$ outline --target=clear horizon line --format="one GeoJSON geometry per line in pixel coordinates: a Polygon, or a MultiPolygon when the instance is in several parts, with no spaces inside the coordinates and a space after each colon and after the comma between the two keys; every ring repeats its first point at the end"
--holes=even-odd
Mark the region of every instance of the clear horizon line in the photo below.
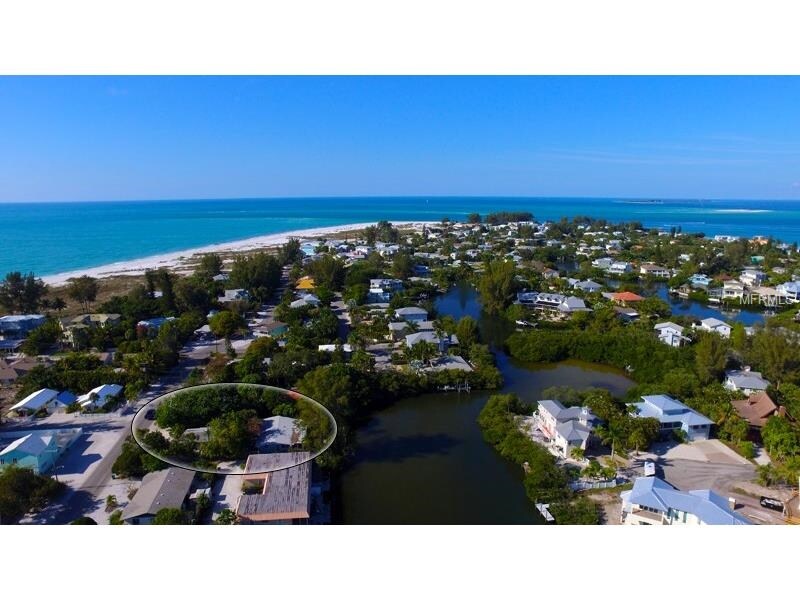
{"type": "Polygon", "coordinates": [[[192,202],[215,201],[265,200],[330,199],[334,200],[349,199],[371,199],[422,198],[439,199],[470,198],[531,199],[557,199],[572,200],[576,199],[597,200],[681,201],[702,201],[712,202],[716,201],[743,202],[793,202],[800,201],[800,197],[794,198],[754,198],[714,197],[668,197],[637,195],[589,196],[571,195],[540,195],[500,194],[496,195],[482,194],[343,194],[335,195],[234,196],[230,197],[215,196],[186,198],[182,197],[145,198],[88,199],[74,200],[0,200],[0,205],[41,204],[77,204],[155,202],[192,202]]]}

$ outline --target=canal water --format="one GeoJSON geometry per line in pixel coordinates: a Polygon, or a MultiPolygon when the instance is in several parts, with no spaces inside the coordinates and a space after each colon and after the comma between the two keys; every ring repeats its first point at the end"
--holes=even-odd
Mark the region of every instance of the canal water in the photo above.
{"type": "MultiPolygon", "coordinates": [[[[428,394],[404,399],[375,414],[357,433],[354,461],[341,476],[339,497],[341,521],[348,524],[523,524],[540,522],[539,516],[525,494],[520,467],[504,459],[484,440],[476,421],[491,392],[428,394]]],[[[494,346],[497,363],[505,378],[504,392],[514,392],[529,403],[539,400],[543,389],[557,385],[584,389],[590,387],[605,388],[620,396],[634,384],[619,371],[577,361],[568,361],[554,365],[527,364],[511,359],[499,349],[503,339],[514,329],[506,323],[482,314],[475,289],[462,284],[437,300],[437,311],[457,318],[466,315],[479,319],[483,339],[494,346]]]]}

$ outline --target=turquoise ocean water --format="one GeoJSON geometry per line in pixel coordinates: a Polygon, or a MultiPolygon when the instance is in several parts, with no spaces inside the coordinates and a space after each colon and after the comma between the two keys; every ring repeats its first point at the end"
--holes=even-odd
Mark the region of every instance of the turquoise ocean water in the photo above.
{"type": "Polygon", "coordinates": [[[39,275],[48,275],[266,234],[309,228],[381,220],[438,220],[445,217],[461,221],[471,212],[486,213],[499,210],[529,210],[539,220],[585,215],[617,221],[639,220],[647,227],[667,228],[678,225],[685,231],[702,231],[709,235],[770,235],[788,242],[800,241],[800,201],[718,200],[667,200],[650,202],[602,198],[408,197],[360,197],[356,198],[295,198],[144,201],[69,203],[0,204],[0,276],[11,270],[32,271],[39,275]]]}

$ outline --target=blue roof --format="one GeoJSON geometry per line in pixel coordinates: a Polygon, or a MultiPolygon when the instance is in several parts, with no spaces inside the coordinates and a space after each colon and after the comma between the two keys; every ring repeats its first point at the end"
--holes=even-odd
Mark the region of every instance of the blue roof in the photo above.
{"type": "Polygon", "coordinates": [[[705,524],[720,525],[740,524],[745,525],[751,524],[748,520],[737,514],[729,508],[725,499],[709,489],[696,490],[685,492],[678,490],[665,481],[655,477],[640,477],[635,480],[633,488],[629,491],[621,493],[622,502],[656,508],[665,512],[671,509],[682,511],[695,515],[705,524]]]}
{"type": "Polygon", "coordinates": [[[712,425],[713,421],[677,400],[665,394],[653,395],[642,396],[643,402],[633,404],[638,410],[638,416],[655,418],[662,422],[670,422],[679,420],[687,426],[696,425],[712,425]]]}

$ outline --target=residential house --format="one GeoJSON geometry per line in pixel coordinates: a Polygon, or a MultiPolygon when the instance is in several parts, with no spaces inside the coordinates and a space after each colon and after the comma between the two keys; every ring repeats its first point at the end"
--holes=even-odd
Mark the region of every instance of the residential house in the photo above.
{"type": "Polygon", "coordinates": [[[144,476],[140,486],[127,506],[123,509],[122,520],[127,524],[150,524],[160,510],[167,508],[174,509],[184,509],[194,480],[194,471],[180,468],[171,467],[166,469],[149,473],[144,476]]]}
{"type": "Polygon", "coordinates": [[[18,340],[26,338],[30,332],[37,328],[45,323],[46,319],[45,315],[35,314],[29,314],[27,315],[9,315],[0,317],[0,339],[5,340],[18,340]]]}
{"type": "Polygon", "coordinates": [[[765,391],[770,384],[767,380],[763,378],[759,372],[753,371],[748,368],[740,370],[732,370],[726,371],[726,376],[723,385],[726,389],[742,392],[747,395],[765,391]]]}
{"type": "Polygon", "coordinates": [[[702,440],[709,439],[712,421],[703,415],[668,395],[660,394],[641,396],[641,402],[633,404],[637,410],[636,416],[640,418],[656,418],[659,422],[662,435],[667,435],[676,430],[683,431],[688,441],[702,440]]]}
{"type": "Polygon", "coordinates": [[[622,500],[621,523],[628,525],[747,525],[751,524],[747,519],[734,512],[728,505],[728,501],[709,489],[686,491],[680,491],[661,479],[654,477],[639,477],[634,482],[633,488],[620,494],[622,500]]]}
{"type": "Polygon", "coordinates": [[[741,282],[737,280],[728,280],[723,283],[722,294],[722,298],[728,300],[734,300],[741,301],[743,297],[745,289],[745,285],[741,282]]]}
{"type": "Polygon", "coordinates": [[[615,261],[609,266],[607,270],[609,274],[614,275],[624,275],[632,272],[633,269],[630,263],[622,261],[615,261]]]}
{"type": "Polygon", "coordinates": [[[551,442],[553,448],[563,457],[569,457],[573,448],[587,449],[590,443],[593,430],[599,421],[588,407],[574,407],[566,408],[557,400],[540,400],[534,418],[537,427],[551,442]]]}
{"type": "Polygon", "coordinates": [[[384,303],[389,302],[396,292],[402,291],[403,287],[403,281],[396,279],[385,279],[371,279],[368,294],[368,302],[373,303],[384,303]]]}
{"type": "Polygon", "coordinates": [[[313,277],[309,276],[303,276],[297,280],[295,287],[296,291],[309,292],[315,290],[315,281],[313,277]]]}
{"type": "Polygon", "coordinates": [[[54,434],[31,432],[13,441],[4,447],[0,446],[0,470],[12,465],[33,470],[37,474],[47,473],[54,465],[59,455],[59,451],[54,434]]]}
{"type": "Polygon", "coordinates": [[[608,270],[614,262],[613,258],[607,257],[601,257],[603,258],[594,259],[592,262],[592,267],[603,270],[608,270]]]}
{"type": "Polygon", "coordinates": [[[417,323],[427,321],[428,311],[419,307],[412,306],[410,307],[405,307],[395,310],[395,317],[404,321],[417,323]]]}
{"type": "Polygon", "coordinates": [[[60,319],[60,324],[63,331],[64,340],[70,345],[74,345],[76,332],[83,331],[100,327],[112,327],[121,323],[121,315],[113,313],[109,314],[103,313],[92,313],[69,318],[60,319]]]}
{"type": "Polygon", "coordinates": [[[347,343],[341,344],[337,344],[322,344],[318,345],[318,351],[331,353],[335,351],[340,348],[346,357],[352,354],[353,350],[352,344],[347,343]]]}
{"type": "Polygon", "coordinates": [[[142,320],[137,323],[137,332],[151,336],[156,335],[159,329],[166,323],[175,320],[175,317],[155,317],[150,319],[142,320]]]}
{"type": "Polygon", "coordinates": [[[786,301],[793,303],[800,302],[800,282],[796,281],[789,281],[776,286],[777,291],[783,296],[786,301]]]}
{"type": "Polygon", "coordinates": [[[633,309],[628,307],[618,306],[614,306],[614,310],[619,318],[626,323],[634,322],[639,319],[640,315],[637,311],[633,309]]]}
{"type": "Polygon", "coordinates": [[[31,415],[36,413],[43,409],[52,414],[52,413],[64,410],[71,404],[76,401],[75,395],[68,391],[60,392],[48,388],[44,388],[30,394],[23,399],[12,406],[10,410],[20,415],[31,415]]]}
{"type": "Polygon", "coordinates": [[[411,348],[418,343],[425,342],[436,345],[440,353],[446,353],[450,346],[458,345],[458,339],[456,335],[452,334],[444,334],[441,338],[433,331],[422,331],[407,335],[405,337],[406,347],[411,348]]]}
{"type": "Polygon", "coordinates": [[[689,283],[692,287],[697,288],[706,288],[712,283],[712,279],[706,275],[702,274],[693,274],[689,279],[689,283]]]}
{"type": "Polygon", "coordinates": [[[670,270],[665,267],[653,264],[648,263],[640,265],[640,274],[651,277],[668,278],[671,276],[670,270]]]}
{"type": "Polygon", "coordinates": [[[269,418],[263,419],[261,432],[257,441],[256,445],[259,450],[264,453],[273,452],[287,452],[291,449],[297,447],[302,443],[305,437],[305,430],[299,425],[297,420],[293,418],[282,416],[274,416],[269,418]]]}
{"type": "Polygon", "coordinates": [[[598,292],[602,289],[602,285],[590,279],[584,281],[579,281],[573,284],[573,289],[579,290],[588,293],[594,293],[598,292]]]}
{"type": "Polygon", "coordinates": [[[222,304],[226,304],[234,302],[249,301],[251,297],[248,290],[239,288],[240,289],[227,289],[222,296],[218,297],[218,301],[222,304]]]}
{"type": "Polygon", "coordinates": [[[123,390],[123,386],[116,384],[104,384],[94,388],[85,394],[78,396],[76,400],[82,409],[102,408],[111,400],[118,397],[123,390]]]}
{"type": "Polygon", "coordinates": [[[645,298],[628,290],[623,292],[604,294],[604,296],[610,299],[617,304],[623,306],[627,306],[634,303],[641,302],[645,298]]]}
{"type": "Polygon", "coordinates": [[[318,306],[321,302],[318,297],[312,294],[302,294],[298,299],[290,303],[289,306],[293,309],[302,308],[306,306],[310,306],[314,307],[318,306]]]}
{"type": "Polygon", "coordinates": [[[740,281],[749,286],[761,286],[767,279],[767,275],[763,271],[752,269],[745,269],[739,277],[740,281]]]}
{"type": "Polygon", "coordinates": [[[311,452],[298,452],[289,454],[285,453],[255,454],[248,456],[245,468],[245,473],[242,477],[246,488],[254,489],[257,493],[246,493],[240,496],[235,511],[240,522],[250,524],[307,524],[311,516],[311,452]],[[286,468],[287,463],[293,465],[286,468]]]}
{"type": "Polygon", "coordinates": [[[689,342],[689,338],[683,335],[684,328],[681,326],[671,322],[663,322],[655,324],[654,329],[658,332],[659,340],[668,345],[674,347],[679,347],[689,342]]]}
{"type": "Polygon", "coordinates": [[[727,338],[729,337],[732,329],[730,325],[718,319],[712,317],[701,320],[699,326],[695,324],[695,328],[700,330],[718,334],[722,337],[727,338]]]}
{"type": "Polygon", "coordinates": [[[732,401],[733,407],[740,416],[747,421],[751,429],[760,430],[771,416],[778,414],[779,408],[765,391],[760,391],[749,395],[746,399],[732,401]]]}

